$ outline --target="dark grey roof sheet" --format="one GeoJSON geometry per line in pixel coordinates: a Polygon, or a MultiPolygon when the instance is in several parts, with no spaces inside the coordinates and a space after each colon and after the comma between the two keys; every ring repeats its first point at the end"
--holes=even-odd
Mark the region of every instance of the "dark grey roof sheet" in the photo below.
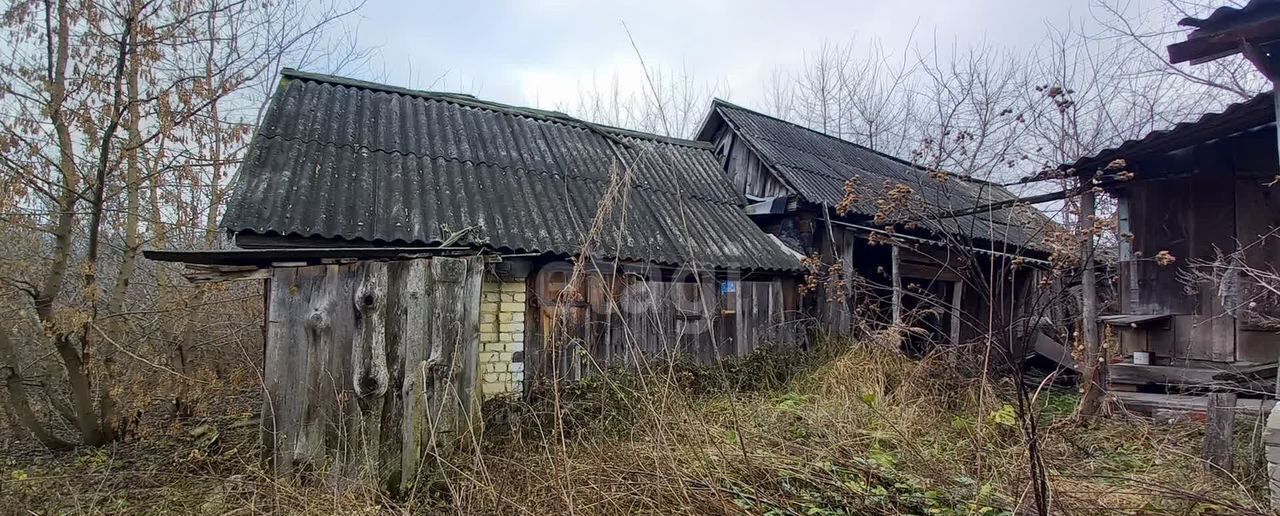
{"type": "Polygon", "coordinates": [[[1196,120],[1177,124],[1168,129],[1153,131],[1140,138],[1126,141],[1117,146],[1100,151],[1094,155],[1083,157],[1073,163],[1061,165],[1062,170],[1074,169],[1077,174],[1085,173],[1092,174],[1115,159],[1137,160],[1145,156],[1173,151],[1271,124],[1275,122],[1274,97],[1272,93],[1262,93],[1246,101],[1229,105],[1220,112],[1204,114],[1196,120]]]}
{"type": "Polygon", "coordinates": [[[1179,25],[1195,28],[1184,41],[1173,43],[1167,47],[1170,62],[1175,63],[1189,62],[1199,64],[1242,52],[1247,46],[1245,42],[1261,47],[1280,38],[1280,0],[1250,0],[1244,7],[1224,6],[1213,11],[1207,18],[1188,17],[1179,21],[1179,25]]]}
{"type": "MultiPolygon", "coordinates": [[[[948,174],[945,182],[930,176],[929,171],[905,161],[829,135],[717,99],[713,104],[713,117],[717,115],[730,125],[769,166],[779,173],[788,187],[806,201],[835,206],[844,198],[846,183],[853,179],[857,200],[853,206],[853,213],[872,217],[879,211],[874,201],[885,198],[886,190],[901,183],[911,188],[914,213],[938,213],[976,207],[1016,197],[1002,186],[948,174]]],[[[1043,248],[1044,228],[1053,222],[1032,208],[998,210],[971,216],[923,220],[920,224],[934,231],[976,237],[1036,249],[1043,248]]],[[[705,129],[701,136],[709,137],[705,129]]]]}
{"type": "Polygon", "coordinates": [[[1215,32],[1234,26],[1243,22],[1250,22],[1260,16],[1267,16],[1280,14],[1280,1],[1274,0],[1252,0],[1243,7],[1223,6],[1216,9],[1206,18],[1185,17],[1177,23],[1182,26],[1193,27],[1208,32],[1215,32]]]}
{"type": "Polygon", "coordinates": [[[613,174],[629,163],[632,180],[623,202],[612,210],[594,255],[675,265],[761,270],[797,270],[800,264],[750,221],[741,208],[745,201],[733,190],[706,144],[588,124],[558,113],[485,102],[464,95],[423,92],[287,70],[237,178],[222,226],[231,232],[333,239],[388,245],[434,245],[459,228],[476,227],[461,243],[506,251],[577,255],[613,174]]]}

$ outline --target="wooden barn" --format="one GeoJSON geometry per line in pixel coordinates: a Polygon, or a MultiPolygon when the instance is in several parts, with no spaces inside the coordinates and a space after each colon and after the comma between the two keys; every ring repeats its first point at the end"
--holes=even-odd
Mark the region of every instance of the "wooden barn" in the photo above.
{"type": "Polygon", "coordinates": [[[987,182],[927,169],[862,146],[717,99],[697,137],[710,143],[737,192],[754,202],[747,209],[758,225],[804,256],[818,256],[826,268],[838,263],[837,270],[846,277],[853,270],[871,286],[861,292],[820,290],[804,298],[805,310],[816,315],[824,328],[840,333],[854,326],[899,323],[922,330],[928,335],[921,346],[965,342],[987,331],[988,307],[1010,296],[1024,296],[1035,282],[1037,266],[1046,265],[1045,234],[1054,224],[1033,208],[1001,208],[992,206],[1017,198],[1003,187],[987,182]],[[999,271],[983,280],[971,272],[999,271]],[[1007,266],[1014,261],[1026,267],[1020,273],[1007,266]]]}
{"type": "Polygon", "coordinates": [[[481,396],[521,391],[527,379],[538,377],[576,378],[610,366],[640,368],[651,361],[690,356],[705,363],[774,343],[794,343],[795,284],[802,267],[797,255],[754,224],[744,211],[745,199],[724,176],[709,144],[596,125],[559,113],[486,102],[467,95],[419,91],[286,69],[236,178],[221,226],[229,237],[229,249],[201,251],[147,251],[148,258],[187,263],[192,280],[266,279],[264,433],[278,471],[287,471],[337,455],[337,465],[354,456],[335,433],[337,428],[379,428],[395,471],[413,471],[413,460],[445,432],[455,436],[474,418],[481,396]]]}
{"type": "MultiPolygon", "coordinates": [[[[1257,273],[1275,274],[1280,258],[1280,168],[1277,164],[1275,104],[1272,94],[1265,94],[1186,123],[1133,140],[1074,162],[1069,169],[1082,178],[1090,178],[1117,199],[1118,228],[1120,235],[1118,297],[1111,313],[1100,318],[1118,332],[1122,352],[1129,363],[1112,365],[1110,382],[1117,390],[1147,385],[1204,386],[1227,377],[1220,374],[1274,362],[1280,357],[1280,336],[1273,322],[1274,298],[1250,276],[1257,273]],[[1151,365],[1131,363],[1134,352],[1149,353],[1151,365]]],[[[1274,376],[1274,364],[1266,366],[1266,376],[1274,376]]]]}

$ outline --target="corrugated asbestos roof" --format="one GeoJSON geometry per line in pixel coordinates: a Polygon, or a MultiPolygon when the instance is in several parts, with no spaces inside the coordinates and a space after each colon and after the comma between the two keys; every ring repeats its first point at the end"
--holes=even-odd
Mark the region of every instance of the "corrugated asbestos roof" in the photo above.
{"type": "MultiPolygon", "coordinates": [[[[868,148],[717,99],[713,104],[711,124],[718,115],[739,135],[762,160],[778,173],[790,189],[808,202],[835,206],[844,198],[846,183],[853,179],[857,201],[853,205],[853,213],[870,217],[880,211],[874,202],[885,198],[888,190],[899,184],[911,187],[913,213],[938,213],[976,207],[1016,197],[1008,190],[995,184],[948,175],[945,181],[930,176],[927,170],[868,148]]],[[[970,236],[1032,248],[1042,248],[1045,225],[1053,223],[1032,208],[998,210],[971,216],[925,220],[919,223],[934,231],[970,236]]],[[[710,138],[705,127],[701,137],[710,138]]]]}
{"type": "Polygon", "coordinates": [[[1177,124],[1169,129],[1154,131],[1140,138],[1126,141],[1115,147],[1103,150],[1091,156],[1083,157],[1071,164],[1063,165],[1062,169],[1074,169],[1078,173],[1092,173],[1116,159],[1136,160],[1144,156],[1174,151],[1275,123],[1274,96],[1270,93],[1263,93],[1243,102],[1232,104],[1219,113],[1206,113],[1196,120],[1177,124]]]}
{"type": "Polygon", "coordinates": [[[286,70],[238,175],[222,226],[234,233],[320,238],[388,245],[434,245],[461,228],[476,227],[459,243],[504,251],[577,255],[613,173],[630,166],[631,187],[604,227],[595,256],[677,265],[756,270],[798,270],[800,263],[777,246],[741,210],[744,200],[733,190],[706,144],[588,124],[558,113],[483,102],[469,96],[416,91],[341,78],[286,70]]]}

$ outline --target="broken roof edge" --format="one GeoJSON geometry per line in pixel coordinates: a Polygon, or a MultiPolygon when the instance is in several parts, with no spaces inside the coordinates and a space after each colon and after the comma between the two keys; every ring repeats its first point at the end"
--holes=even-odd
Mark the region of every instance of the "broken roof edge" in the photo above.
{"type": "MultiPolygon", "coordinates": [[[[1222,6],[1217,8],[1207,16],[1203,18],[1188,16],[1183,18],[1176,23],[1180,26],[1195,28],[1199,30],[1216,31],[1228,29],[1242,21],[1246,16],[1265,15],[1280,15],[1280,2],[1273,0],[1252,0],[1242,7],[1222,6]]],[[[1196,36],[1194,31],[1191,36],[1196,36]]]]}
{"type": "Polygon", "coordinates": [[[1055,168],[1021,179],[1020,184],[1059,178],[1056,176],[1050,177],[1049,171],[1068,172],[1075,176],[1090,174],[1117,159],[1131,161],[1157,154],[1169,153],[1275,125],[1274,98],[1273,92],[1263,92],[1249,99],[1230,104],[1219,111],[1202,114],[1195,120],[1178,123],[1165,129],[1151,131],[1138,138],[1130,139],[1080,158],[1070,163],[1064,163],[1055,168]]]}
{"type": "Polygon", "coordinates": [[[480,99],[470,94],[421,90],[333,75],[302,71],[287,67],[282,69],[280,74],[282,78],[300,80],[368,90],[451,103],[468,107],[578,127],[589,130],[597,130],[617,136],[626,137],[673,145],[702,149],[711,149],[710,143],[702,141],[666,136],[587,121],[562,112],[513,105],[480,99]]]}

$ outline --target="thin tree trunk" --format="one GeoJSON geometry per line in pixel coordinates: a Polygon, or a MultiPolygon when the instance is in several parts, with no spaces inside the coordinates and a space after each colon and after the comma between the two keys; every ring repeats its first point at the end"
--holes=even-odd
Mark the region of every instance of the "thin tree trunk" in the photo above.
{"type": "Polygon", "coordinates": [[[64,108],[66,100],[66,71],[69,60],[69,16],[66,1],[53,2],[46,0],[46,30],[49,35],[49,85],[50,97],[48,111],[57,139],[61,180],[59,196],[57,201],[59,213],[50,231],[54,237],[54,247],[49,270],[34,300],[37,316],[46,331],[52,334],[51,339],[67,373],[76,423],[84,442],[93,443],[102,441],[102,433],[96,418],[91,392],[91,383],[84,369],[82,358],[72,342],[73,335],[64,328],[55,328],[53,320],[54,302],[62,293],[72,251],[72,237],[80,183],[75,154],[75,144],[64,108]]]}
{"type": "MultiPolygon", "coordinates": [[[[124,150],[125,158],[125,179],[124,186],[126,197],[125,230],[125,244],[122,258],[111,293],[108,298],[107,313],[112,314],[122,312],[127,296],[128,287],[133,277],[137,262],[136,257],[140,245],[139,226],[141,178],[139,157],[142,140],[139,124],[141,118],[139,96],[139,82],[140,66],[139,51],[129,52],[126,86],[127,116],[125,123],[128,142],[124,150]]],[[[137,33],[131,30],[129,34],[129,47],[137,48],[137,33]]]]}
{"type": "Polygon", "coordinates": [[[36,416],[30,405],[30,399],[26,390],[8,332],[0,330],[0,357],[3,361],[2,369],[7,370],[3,375],[10,403],[20,424],[29,431],[40,442],[47,448],[59,450],[72,448],[71,444],[53,435],[47,430],[36,416]]]}
{"type": "Polygon", "coordinates": [[[1101,345],[1097,324],[1098,316],[1094,253],[1094,240],[1095,194],[1092,188],[1085,188],[1080,198],[1079,224],[1084,233],[1082,245],[1082,331],[1085,348],[1085,364],[1084,391],[1081,402],[1080,411],[1081,415],[1090,416],[1099,415],[1102,411],[1103,399],[1107,382],[1107,359],[1101,345]]]}
{"type": "Polygon", "coordinates": [[[66,70],[68,61],[69,25],[65,1],[58,1],[56,7],[46,0],[46,31],[50,34],[49,81],[50,101],[48,107],[49,115],[56,134],[59,153],[59,169],[62,180],[57,202],[59,212],[50,231],[54,236],[54,247],[49,270],[34,300],[37,315],[47,330],[52,328],[53,303],[62,291],[71,252],[75,208],[78,200],[79,176],[76,166],[74,143],[63,109],[66,98],[66,70]]]}
{"type": "Polygon", "coordinates": [[[100,445],[106,442],[105,435],[98,421],[92,394],[92,384],[85,370],[83,362],[73,340],[74,334],[66,333],[54,337],[54,344],[67,372],[72,404],[74,409],[77,422],[77,426],[81,433],[83,443],[90,445],[100,445]]]}

